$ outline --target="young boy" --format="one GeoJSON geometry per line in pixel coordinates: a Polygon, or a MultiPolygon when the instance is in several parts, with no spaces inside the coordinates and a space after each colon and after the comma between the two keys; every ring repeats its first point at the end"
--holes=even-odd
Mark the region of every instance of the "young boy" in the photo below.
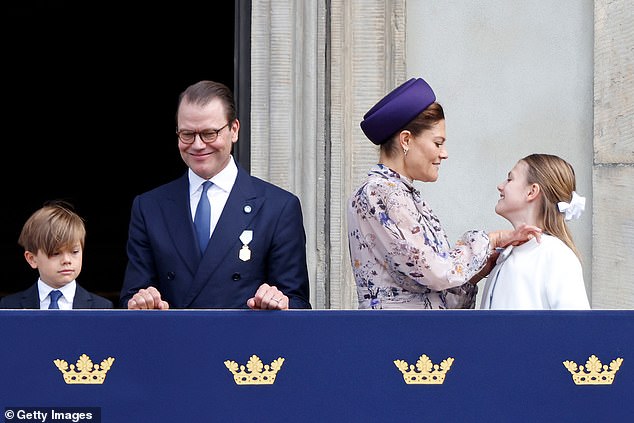
{"type": "Polygon", "coordinates": [[[76,280],[81,271],[83,250],[86,232],[83,219],[73,211],[69,205],[61,202],[47,204],[32,214],[23,226],[18,242],[24,249],[24,256],[28,264],[39,272],[39,280],[26,290],[0,298],[0,309],[113,309],[112,301],[92,293],[81,287],[76,280]]]}

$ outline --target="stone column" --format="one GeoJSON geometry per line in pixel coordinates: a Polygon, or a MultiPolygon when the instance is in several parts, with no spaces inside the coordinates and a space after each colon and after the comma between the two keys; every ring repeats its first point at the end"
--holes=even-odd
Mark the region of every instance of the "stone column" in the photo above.
{"type": "Polygon", "coordinates": [[[346,202],[353,188],[378,158],[376,147],[366,140],[358,125],[364,112],[383,95],[405,79],[405,0],[344,1],[304,0],[300,1],[274,0],[253,0],[252,8],[251,170],[253,174],[290,190],[301,198],[307,235],[312,304],[314,308],[356,309],[356,293],[350,267],[345,216],[346,202]]]}
{"type": "Polygon", "coordinates": [[[630,0],[595,0],[594,141],[593,190],[593,223],[592,308],[634,308],[634,24],[634,2],[630,0]]]}

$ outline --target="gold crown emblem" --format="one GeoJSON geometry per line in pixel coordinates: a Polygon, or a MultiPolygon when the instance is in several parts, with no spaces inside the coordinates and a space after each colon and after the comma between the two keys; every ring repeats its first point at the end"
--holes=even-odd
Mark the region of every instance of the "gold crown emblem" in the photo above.
{"type": "Polygon", "coordinates": [[[284,358],[280,357],[272,362],[270,365],[264,365],[257,355],[252,355],[246,365],[239,365],[235,361],[227,360],[224,363],[234,376],[235,383],[239,385],[269,385],[275,382],[277,372],[279,371],[284,361],[284,358]]]}
{"type": "Polygon", "coordinates": [[[602,365],[601,361],[595,355],[591,355],[586,362],[585,369],[583,365],[579,366],[574,362],[566,360],[562,363],[569,371],[572,375],[574,383],[578,385],[611,385],[614,380],[616,372],[618,371],[623,361],[623,358],[617,358],[610,363],[610,365],[602,365]]]}
{"type": "Polygon", "coordinates": [[[402,373],[406,384],[443,384],[447,372],[450,368],[454,360],[451,356],[441,362],[440,365],[436,364],[433,364],[426,354],[420,356],[415,365],[410,365],[406,362],[402,360],[395,360],[394,362],[396,366],[402,373]]]}
{"type": "Polygon", "coordinates": [[[107,373],[110,369],[115,358],[109,357],[101,362],[101,364],[94,364],[86,354],[82,354],[77,361],[76,365],[72,364],[70,365],[64,360],[58,359],[54,360],[54,363],[63,375],[64,380],[66,384],[103,384],[107,373]]]}

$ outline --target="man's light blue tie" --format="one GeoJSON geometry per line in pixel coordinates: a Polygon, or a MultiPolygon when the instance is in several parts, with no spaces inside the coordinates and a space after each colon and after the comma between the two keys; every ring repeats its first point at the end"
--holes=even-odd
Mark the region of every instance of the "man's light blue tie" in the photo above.
{"type": "Polygon", "coordinates": [[[51,309],[59,309],[58,301],[59,299],[62,295],[61,291],[57,290],[52,290],[49,295],[51,300],[48,308],[51,309]]]}
{"type": "Polygon", "coordinates": [[[194,219],[194,224],[195,226],[201,253],[204,253],[210,237],[210,212],[211,212],[209,200],[207,195],[207,191],[212,184],[209,180],[203,183],[203,189],[200,200],[197,207],[194,219]]]}

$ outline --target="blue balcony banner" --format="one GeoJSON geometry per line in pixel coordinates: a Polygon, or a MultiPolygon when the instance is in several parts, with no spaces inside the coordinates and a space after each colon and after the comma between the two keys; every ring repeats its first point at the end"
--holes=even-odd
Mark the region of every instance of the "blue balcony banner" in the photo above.
{"type": "Polygon", "coordinates": [[[261,311],[239,310],[180,310],[154,311],[100,310],[0,310],[0,406],[6,422],[223,422],[618,422],[631,420],[634,413],[634,310],[538,311],[434,310],[426,311],[321,310],[261,311]]]}

